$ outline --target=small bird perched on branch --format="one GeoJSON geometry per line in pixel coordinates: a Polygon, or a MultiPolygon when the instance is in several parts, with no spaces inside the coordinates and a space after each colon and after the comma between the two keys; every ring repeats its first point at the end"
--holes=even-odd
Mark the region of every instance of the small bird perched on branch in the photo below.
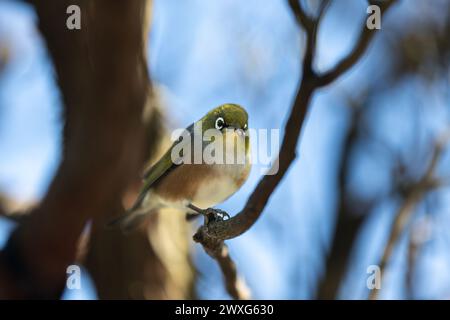
{"type": "Polygon", "coordinates": [[[241,187],[248,177],[251,168],[250,159],[250,144],[248,130],[248,115],[244,108],[235,104],[224,104],[210,111],[202,118],[185,129],[183,134],[172,145],[169,149],[144,175],[144,184],[133,206],[123,215],[110,222],[109,226],[120,225],[124,231],[129,231],[135,228],[146,215],[165,207],[181,209],[191,216],[213,214],[222,218],[228,215],[220,210],[216,210],[209,208],[224,201],[232,195],[241,187]]]}

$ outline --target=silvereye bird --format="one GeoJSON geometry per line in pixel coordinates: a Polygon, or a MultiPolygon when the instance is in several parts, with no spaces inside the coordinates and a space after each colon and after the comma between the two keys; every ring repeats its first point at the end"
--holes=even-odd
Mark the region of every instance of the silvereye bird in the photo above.
{"type": "Polygon", "coordinates": [[[193,216],[210,212],[211,207],[224,201],[232,195],[241,187],[248,177],[251,168],[250,159],[250,144],[248,130],[248,115],[244,108],[235,104],[224,104],[210,111],[202,118],[185,129],[191,139],[201,139],[199,150],[190,144],[187,152],[173,152],[180,147],[179,143],[186,143],[185,136],[175,141],[166,153],[145,173],[143,186],[133,206],[123,215],[110,222],[109,226],[119,224],[125,232],[134,228],[146,215],[156,211],[161,208],[168,207],[184,210],[187,214],[193,216]],[[211,143],[217,140],[216,135],[222,137],[223,144],[214,152],[222,162],[218,161],[206,161],[202,156],[200,162],[195,160],[199,152],[203,155],[211,143]],[[204,139],[207,133],[214,136],[214,140],[204,139]],[[243,155],[243,162],[236,159],[235,155],[243,155]],[[183,161],[179,164],[181,157],[185,157],[183,161]],[[221,150],[224,156],[220,157],[221,150]]]}

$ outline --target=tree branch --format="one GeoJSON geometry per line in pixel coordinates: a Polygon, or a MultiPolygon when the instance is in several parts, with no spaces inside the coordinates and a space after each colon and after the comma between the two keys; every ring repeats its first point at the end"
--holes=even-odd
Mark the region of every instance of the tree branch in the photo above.
{"type": "MultiPolygon", "coordinates": [[[[436,142],[430,162],[423,176],[409,188],[409,192],[405,196],[404,200],[397,211],[395,217],[389,238],[383,252],[379,267],[380,269],[380,274],[383,275],[396,243],[405,229],[410,219],[414,212],[415,208],[423,199],[427,193],[441,186],[440,180],[435,177],[435,173],[445,147],[450,137],[449,133],[447,133],[436,142]]],[[[371,290],[369,296],[369,300],[376,300],[379,294],[379,290],[371,290]]]]}
{"type": "Polygon", "coordinates": [[[364,213],[369,212],[376,201],[372,199],[364,201],[355,197],[356,196],[347,188],[353,152],[360,139],[361,133],[361,129],[359,125],[366,109],[363,106],[366,101],[363,97],[358,97],[357,101],[350,101],[350,108],[351,113],[349,127],[344,137],[338,169],[338,202],[337,206],[335,228],[326,260],[324,275],[319,284],[317,295],[317,299],[324,299],[328,300],[337,298],[339,287],[347,269],[352,246],[363,222],[364,213]]]}
{"type": "MultiPolygon", "coordinates": [[[[284,129],[284,136],[279,155],[272,169],[279,167],[276,175],[267,175],[262,178],[250,196],[243,210],[229,220],[212,221],[200,227],[194,236],[194,240],[202,244],[206,251],[219,252],[224,240],[235,238],[248,230],[257,220],[261,215],[271,196],[287,172],[291,164],[296,159],[296,151],[300,133],[307,113],[310,101],[315,91],[324,85],[324,79],[317,76],[313,68],[313,58],[317,35],[317,30],[326,8],[326,2],[320,10],[318,17],[314,20],[308,16],[296,0],[287,0],[299,26],[304,28],[306,32],[306,47],[302,65],[303,70],[298,89],[290,114],[284,129]]],[[[345,60],[345,68],[339,67],[339,72],[333,71],[326,81],[330,83],[358,61],[364,51],[359,48],[360,52],[351,54],[352,57],[345,60]]],[[[369,39],[363,38],[359,40],[367,43],[357,44],[355,48],[367,47],[372,35],[369,39]]],[[[232,283],[233,279],[227,279],[227,274],[224,273],[226,283],[232,283]]],[[[209,254],[217,260],[216,254],[209,254]]],[[[391,4],[396,0],[392,0],[388,2],[391,4]]]]}
{"type": "MultiPolygon", "coordinates": [[[[332,69],[319,76],[318,83],[319,86],[326,86],[334,81],[358,62],[367,49],[372,39],[376,33],[377,29],[369,30],[364,23],[361,28],[360,33],[353,49],[332,69]]],[[[397,0],[375,1],[373,0],[368,2],[374,5],[378,5],[382,14],[388,10],[397,0]]]]}
{"type": "Polygon", "coordinates": [[[55,177],[43,201],[14,232],[0,255],[0,298],[58,298],[64,288],[67,266],[75,261],[78,241],[89,219],[110,214],[111,205],[119,199],[130,182],[139,172],[144,133],[142,118],[143,110],[149,99],[149,82],[146,59],[146,42],[149,23],[147,1],[109,1],[105,0],[91,1],[60,0],[50,3],[33,1],[39,20],[39,26],[53,61],[64,104],[64,147],[62,161],[55,177]],[[81,8],[81,30],[69,30],[66,26],[66,8],[74,3],[81,8]]]}
{"type": "Polygon", "coordinates": [[[300,4],[299,0],[288,0],[288,3],[296,19],[296,21],[298,25],[303,27],[306,31],[310,33],[314,28],[314,23],[315,23],[313,19],[307,15],[303,8],[300,4]]]}
{"type": "MultiPolygon", "coordinates": [[[[224,276],[225,286],[231,297],[238,300],[250,299],[250,292],[248,288],[245,284],[242,278],[239,277],[236,266],[229,254],[228,248],[223,241],[209,236],[207,232],[197,232],[194,236],[194,241],[201,243],[207,254],[217,261],[224,276]]],[[[200,229],[207,227],[205,225],[200,227],[200,229]]]]}
{"type": "MultiPolygon", "coordinates": [[[[311,97],[321,85],[313,74],[303,72],[298,91],[288,119],[284,129],[284,136],[278,159],[278,170],[277,174],[264,176],[260,181],[249,198],[243,210],[235,216],[228,220],[211,222],[202,232],[206,232],[213,237],[224,240],[234,238],[247,231],[256,221],[265,207],[271,195],[288,170],[291,164],[296,157],[296,149],[301,129],[305,119],[311,97]]],[[[313,49],[315,40],[308,43],[305,56],[313,49]]],[[[313,69],[310,63],[309,68],[313,69]]],[[[276,163],[273,168],[276,168],[276,163]]]]}

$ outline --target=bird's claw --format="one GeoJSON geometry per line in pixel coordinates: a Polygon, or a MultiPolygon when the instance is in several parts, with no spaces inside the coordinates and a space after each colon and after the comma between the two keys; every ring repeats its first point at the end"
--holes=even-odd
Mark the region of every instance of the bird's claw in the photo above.
{"type": "Polygon", "coordinates": [[[230,215],[226,212],[220,209],[208,208],[207,210],[206,208],[204,215],[207,223],[214,221],[214,222],[218,221],[222,221],[230,219],[230,215]]]}
{"type": "Polygon", "coordinates": [[[187,214],[186,218],[189,220],[199,215],[203,215],[205,220],[205,224],[212,222],[222,221],[230,219],[230,215],[226,212],[222,210],[213,208],[201,209],[192,204],[189,204],[188,207],[189,208],[195,212],[196,213],[191,213],[187,214]]]}

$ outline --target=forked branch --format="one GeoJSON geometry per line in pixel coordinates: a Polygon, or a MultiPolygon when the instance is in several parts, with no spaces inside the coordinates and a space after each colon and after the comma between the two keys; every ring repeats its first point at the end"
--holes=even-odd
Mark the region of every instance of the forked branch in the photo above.
{"type": "MultiPolygon", "coordinates": [[[[267,175],[262,178],[250,196],[243,210],[231,219],[222,221],[213,221],[200,227],[194,237],[196,241],[201,243],[207,252],[213,244],[222,245],[224,240],[235,238],[248,230],[257,220],[261,215],[275,189],[284,177],[296,156],[296,150],[304,120],[308,111],[311,98],[318,89],[331,83],[358,62],[368,47],[376,31],[367,29],[364,23],[357,42],[351,51],[331,70],[319,76],[314,70],[313,65],[318,27],[328,5],[328,1],[324,1],[319,9],[317,18],[310,18],[297,0],[287,0],[299,26],[303,28],[306,34],[306,46],[302,66],[302,74],[295,99],[288,119],[284,128],[284,136],[278,158],[273,166],[279,166],[276,175],[267,175]]],[[[396,0],[377,1],[382,12],[386,12],[396,0]]],[[[226,283],[230,282],[229,277],[237,278],[236,273],[230,275],[224,274],[226,283]]]]}

